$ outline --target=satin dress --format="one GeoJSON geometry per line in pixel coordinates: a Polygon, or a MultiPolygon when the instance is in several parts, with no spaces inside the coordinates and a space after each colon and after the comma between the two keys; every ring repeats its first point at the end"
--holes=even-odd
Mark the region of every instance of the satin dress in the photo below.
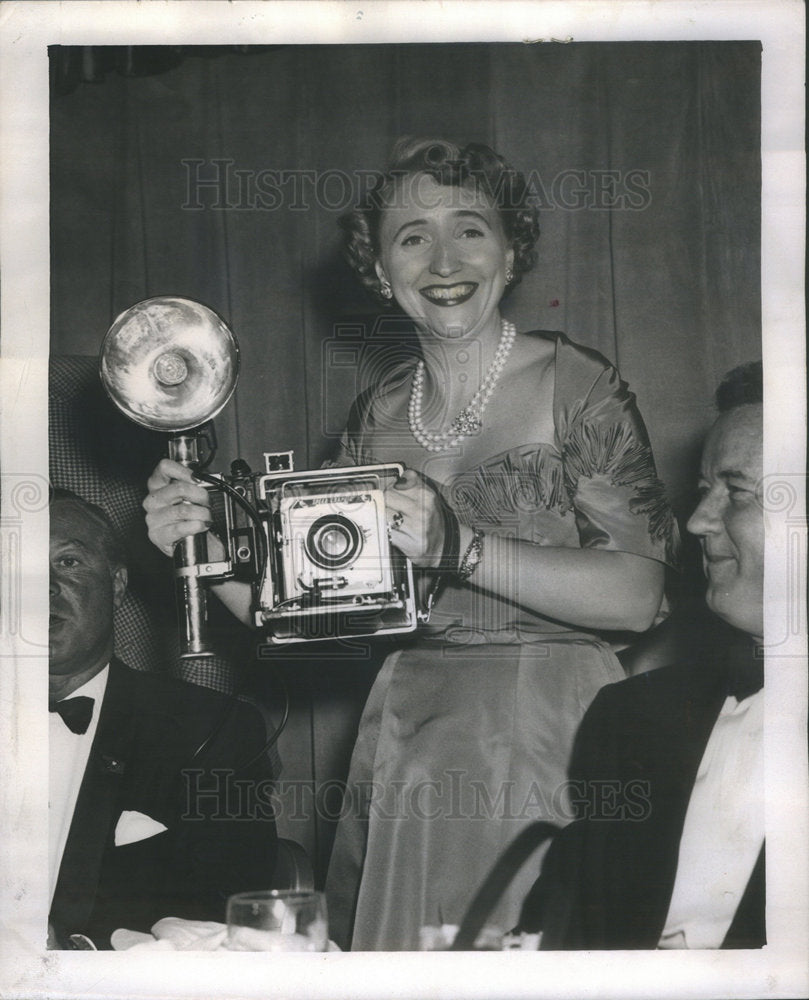
{"type": "MultiPolygon", "coordinates": [[[[623,679],[623,671],[606,638],[541,617],[511,603],[460,584],[443,588],[428,626],[386,659],[369,696],[359,727],[326,883],[331,937],[351,950],[416,950],[422,927],[459,924],[470,901],[501,852],[529,822],[546,819],[562,827],[573,817],[566,774],[574,734],[586,709],[602,685],[623,679]]],[[[533,333],[553,341],[555,372],[553,409],[554,441],[524,441],[437,485],[461,521],[486,532],[527,540],[536,545],[605,549],[631,553],[672,565],[676,562],[677,531],[632,392],[603,357],[559,334],[533,333]]],[[[396,455],[379,450],[373,397],[356,403],[344,441],[343,463],[368,464],[395,460],[396,455]]],[[[535,878],[535,862],[518,874],[487,922],[505,932],[517,924],[521,903],[535,878]]]]}

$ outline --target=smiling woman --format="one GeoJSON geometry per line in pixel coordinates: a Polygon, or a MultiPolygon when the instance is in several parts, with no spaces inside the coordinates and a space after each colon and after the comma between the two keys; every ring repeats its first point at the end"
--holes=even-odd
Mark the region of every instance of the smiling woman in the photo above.
{"type": "Polygon", "coordinates": [[[398,198],[384,211],[379,236],[381,252],[375,266],[382,287],[389,285],[396,300],[409,315],[437,335],[473,337],[499,334],[498,306],[509,277],[513,275],[514,252],[507,241],[498,211],[484,194],[473,188],[444,186],[428,175],[419,174],[405,178],[397,187],[398,198]]]}
{"type": "MultiPolygon", "coordinates": [[[[348,256],[367,288],[402,308],[416,325],[422,356],[413,367],[394,371],[356,403],[344,441],[343,459],[360,463],[397,459],[414,471],[404,487],[389,496],[394,541],[419,567],[435,569],[443,540],[437,508],[449,509],[459,522],[459,564],[444,583],[429,636],[389,659],[367,704],[348,780],[355,814],[344,816],[338,831],[327,885],[333,930],[355,949],[414,948],[424,924],[458,923],[473,891],[504,845],[531,819],[566,820],[564,781],[569,748],[581,713],[601,685],[623,675],[600,630],[643,630],[653,622],[662,596],[663,562],[673,562],[677,536],[633,397],[606,360],[554,333],[519,335],[499,311],[502,297],[534,262],[538,226],[521,175],[486,146],[407,139],[397,145],[390,168],[366,203],[344,220],[348,256]],[[393,786],[403,791],[399,813],[384,813],[393,786]],[[384,801],[362,801],[362,786],[378,791],[384,801]]],[[[494,917],[504,931],[514,923],[519,879],[494,917]]]]}
{"type": "MultiPolygon", "coordinates": [[[[522,176],[486,146],[408,139],[397,144],[392,163],[364,204],[344,221],[347,255],[364,284],[384,301],[395,302],[416,326],[421,357],[393,365],[357,401],[349,417],[338,465],[400,462],[408,471],[385,495],[391,541],[418,567],[425,590],[440,588],[430,624],[416,641],[389,656],[370,695],[360,727],[326,886],[332,937],[356,950],[417,948],[421,926],[458,923],[476,889],[505,845],[534,819],[567,822],[566,766],[578,721],[600,687],[624,674],[603,632],[644,631],[661,608],[664,564],[675,561],[676,530],[632,394],[606,359],[556,333],[519,334],[499,313],[502,296],[534,262],[538,227],[522,176]]],[[[179,538],[209,524],[208,495],[182,466],[164,460],[149,480],[148,518],[151,539],[167,554],[179,538]]],[[[503,931],[515,925],[531,876],[527,874],[507,891],[494,919],[503,931]]],[[[216,587],[219,596],[242,620],[249,621],[249,597],[243,585],[227,582],[216,587]]]]}
{"type": "MultiPolygon", "coordinates": [[[[483,532],[481,558],[465,587],[446,584],[432,616],[438,633],[452,620],[480,623],[473,635],[483,640],[509,621],[531,623],[531,610],[490,596],[477,583],[509,530],[544,551],[572,546],[595,559],[620,553],[597,551],[596,512],[620,489],[608,470],[595,503],[595,479],[578,475],[594,449],[576,425],[592,430],[607,369],[564,339],[527,331],[562,331],[620,365],[647,422],[658,472],[681,515],[690,514],[698,446],[713,418],[707,401],[722,371],[760,353],[760,42],[635,42],[550,45],[500,44],[295,45],[240,51],[188,47],[183,61],[161,75],[122,72],[54,94],[50,110],[53,388],[51,479],[103,504],[134,550],[132,599],[145,600],[160,627],[139,627],[137,657],[130,637],[143,617],[116,618],[118,654],[132,666],[159,666],[175,630],[170,570],[157,552],[140,554],[136,521],[147,469],[155,465],[161,442],[144,442],[93,399],[94,357],[113,318],[139,299],[182,292],[223,314],[239,338],[245,361],[236,400],[216,421],[222,464],[243,455],[256,469],[266,448],[294,449],[298,469],[312,468],[331,455],[354,397],[376,382],[375,403],[355,408],[343,462],[363,442],[401,452],[439,472],[463,449],[467,466],[440,483],[464,523],[483,532]],[[383,203],[364,199],[387,151],[399,134],[437,135],[451,133],[493,145],[521,169],[541,216],[541,264],[525,274],[525,256],[533,257],[535,216],[510,194],[517,175],[478,150],[476,164],[491,163],[468,188],[492,196],[516,263],[499,310],[519,329],[482,416],[482,431],[429,455],[406,419],[416,363],[393,366],[414,349],[391,341],[407,319],[395,304],[385,317],[337,258],[337,216],[357,205],[383,216],[383,203]],[[540,356],[552,378],[516,361],[530,349],[540,356]],[[88,378],[65,382],[86,361],[88,378]],[[583,421],[573,405],[588,398],[583,421]],[[560,514],[565,494],[577,505],[560,514]]],[[[586,685],[597,626],[563,629],[561,616],[544,662],[530,658],[530,632],[521,625],[522,644],[481,644],[492,688],[477,687],[466,704],[439,648],[418,684],[402,652],[399,689],[422,698],[430,676],[457,708],[462,738],[450,729],[441,705],[408,708],[400,728],[443,733],[444,749],[423,766],[425,782],[443,778],[444,814],[431,823],[437,866],[452,848],[456,762],[480,788],[480,812],[508,812],[487,769],[511,752],[508,728],[493,737],[488,715],[499,710],[523,744],[552,761],[554,727],[567,710],[546,679],[568,664],[567,682],[586,685]],[[467,745],[478,731],[487,756],[478,775],[467,745]],[[523,684],[515,690],[508,672],[519,654],[523,684]]],[[[342,665],[311,646],[289,658],[293,713],[280,742],[285,780],[327,789],[341,788],[374,660],[342,665]]],[[[449,339],[425,335],[421,427],[441,436],[475,395],[489,367],[473,340],[466,361],[445,349],[449,339]],[[450,359],[469,390],[450,408],[444,397],[450,359]]],[[[311,810],[286,828],[313,856],[320,886],[335,831],[333,790],[328,809],[311,810]]],[[[456,841],[468,871],[446,873],[466,893],[497,844],[498,819],[469,822],[488,835],[456,841]]],[[[374,821],[363,889],[405,879],[395,850],[386,865],[374,821]]],[[[456,187],[470,160],[451,153],[422,175],[456,187]]],[[[366,213],[370,230],[363,282],[380,296],[378,227],[366,213]]],[[[218,666],[182,665],[182,675],[209,684],[236,676],[218,666]]],[[[635,574],[627,572],[620,586],[581,585],[591,604],[619,597],[635,574]]],[[[621,524],[659,521],[616,504],[604,540],[621,524]]],[[[400,892],[401,910],[415,924],[422,912],[413,892],[400,892]]],[[[77,48],[66,53],[77,67],[110,52],[77,48]]],[[[423,813],[437,810],[435,789],[416,784],[423,813]]],[[[454,647],[470,663],[462,683],[475,684],[473,646],[454,647]]],[[[220,615],[224,651],[243,644],[220,615]]],[[[641,484],[633,509],[654,502],[641,484]]],[[[618,478],[634,475],[629,454],[618,478]]],[[[399,764],[421,765],[414,752],[399,764]]],[[[449,920],[457,907],[440,902],[449,920]]],[[[447,896],[439,876],[434,896],[447,896]]]]}

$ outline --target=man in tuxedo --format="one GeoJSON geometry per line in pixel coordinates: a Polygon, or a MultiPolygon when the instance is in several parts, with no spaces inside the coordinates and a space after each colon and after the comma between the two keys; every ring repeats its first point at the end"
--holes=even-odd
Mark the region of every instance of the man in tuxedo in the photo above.
{"type": "Polygon", "coordinates": [[[520,926],[527,931],[542,930],[542,949],[599,949],[761,947],[766,942],[764,915],[763,699],[762,682],[764,515],[762,504],[762,375],[760,362],[730,372],[716,393],[719,415],[706,439],[701,462],[698,505],[687,526],[700,540],[711,616],[687,660],[632,677],[601,690],[583,719],[571,759],[570,786],[576,817],[552,842],[538,880],[525,902],[520,926]]]}
{"type": "Polygon", "coordinates": [[[127,569],[115,530],[101,509],[68,492],[56,490],[51,505],[50,562],[49,759],[49,863],[50,887],[49,948],[111,948],[110,935],[117,927],[146,931],[163,916],[224,921],[226,897],[235,892],[270,886],[278,841],[271,806],[272,777],[264,750],[267,737],[261,713],[245,702],[158,674],[132,670],[113,657],[113,614],[127,590],[127,569]]]}

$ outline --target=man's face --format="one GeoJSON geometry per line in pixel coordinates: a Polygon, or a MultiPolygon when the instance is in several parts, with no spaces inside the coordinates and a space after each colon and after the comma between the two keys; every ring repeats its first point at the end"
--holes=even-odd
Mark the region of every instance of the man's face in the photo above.
{"type": "Polygon", "coordinates": [[[708,580],[706,599],[711,610],[732,625],[760,639],[763,632],[764,519],[761,495],[763,436],[762,405],[752,404],[736,408],[721,415],[710,431],[703,451],[700,479],[701,499],[687,526],[689,531],[700,538],[705,572],[708,580]]]}
{"type": "Polygon", "coordinates": [[[80,506],[68,501],[58,501],[51,507],[50,548],[50,621],[49,638],[50,656],[49,673],[63,677],[81,673],[99,664],[103,666],[112,654],[113,612],[123,598],[126,586],[126,571],[123,567],[111,568],[102,544],[100,527],[80,506]]]}

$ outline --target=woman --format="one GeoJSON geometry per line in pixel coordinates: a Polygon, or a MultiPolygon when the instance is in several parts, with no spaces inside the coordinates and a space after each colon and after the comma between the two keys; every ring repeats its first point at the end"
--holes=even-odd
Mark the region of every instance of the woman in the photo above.
{"type": "MultiPolygon", "coordinates": [[[[600,632],[648,629],[662,600],[664,564],[673,560],[675,528],[633,397],[604,358],[556,333],[518,334],[498,309],[503,295],[533,263],[538,227],[522,176],[486,146],[403,139],[367,203],[344,220],[349,259],[365,285],[388,302],[395,302],[415,321],[422,357],[416,364],[396,367],[353,406],[338,464],[399,461],[408,471],[386,497],[392,542],[430,577],[440,575],[441,588],[428,630],[387,658],[371,693],[360,727],[327,883],[332,937],[355,949],[416,949],[423,925],[456,924],[494,860],[525,824],[539,818],[563,823],[570,817],[564,784],[567,760],[578,721],[599,688],[624,674],[600,632]]],[[[152,474],[146,506],[151,538],[168,554],[177,538],[208,526],[205,496],[181,467],[165,462],[152,474]]],[[[533,879],[528,871],[509,890],[491,921],[504,930],[517,922],[519,904],[533,879]]],[[[222,599],[246,621],[250,596],[231,582],[218,587],[222,599]]]]}

